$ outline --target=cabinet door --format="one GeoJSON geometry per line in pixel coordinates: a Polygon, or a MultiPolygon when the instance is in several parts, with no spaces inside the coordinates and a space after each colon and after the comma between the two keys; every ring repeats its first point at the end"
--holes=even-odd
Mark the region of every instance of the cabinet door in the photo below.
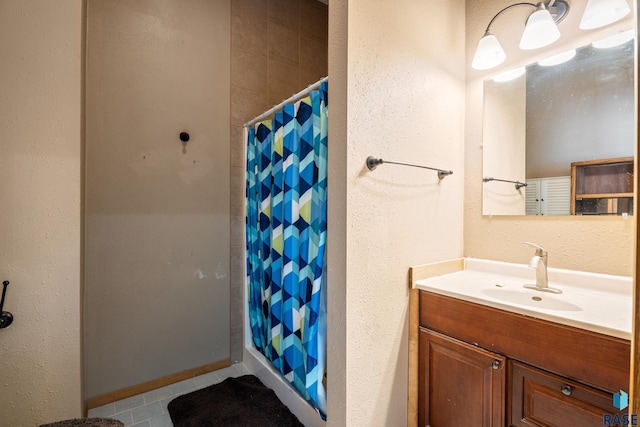
{"type": "Polygon", "coordinates": [[[526,179],[527,186],[525,189],[525,209],[527,215],[569,215],[571,202],[571,178],[568,176],[564,177],[540,178],[526,179]]]}
{"type": "Polygon", "coordinates": [[[540,179],[526,179],[527,186],[525,188],[525,209],[526,215],[540,215],[540,179]]]}
{"type": "Polygon", "coordinates": [[[571,179],[569,175],[565,177],[558,177],[541,179],[541,188],[540,195],[542,202],[542,206],[541,211],[543,215],[570,215],[571,187],[571,179]]]}
{"type": "Polygon", "coordinates": [[[419,425],[434,427],[465,426],[504,426],[505,410],[506,359],[499,355],[432,331],[421,328],[419,340],[419,425]]]}
{"type": "Polygon", "coordinates": [[[510,375],[511,393],[508,411],[508,426],[531,426],[580,427],[596,426],[600,427],[604,425],[604,414],[622,414],[627,411],[618,411],[613,405],[613,395],[608,393],[583,385],[515,361],[510,361],[510,375]]]}

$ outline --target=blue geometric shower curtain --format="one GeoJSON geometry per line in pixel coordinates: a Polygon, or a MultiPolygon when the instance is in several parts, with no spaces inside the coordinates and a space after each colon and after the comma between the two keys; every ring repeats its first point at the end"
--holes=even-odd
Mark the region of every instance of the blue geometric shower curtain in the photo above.
{"type": "Polygon", "coordinates": [[[286,105],[269,120],[263,121],[248,130],[246,187],[247,203],[246,232],[250,323],[254,345],[294,387],[324,418],[326,411],[326,395],[323,381],[326,355],[326,319],[325,250],[327,219],[327,97],[328,85],[326,81],[307,96],[294,104],[286,105]]]}

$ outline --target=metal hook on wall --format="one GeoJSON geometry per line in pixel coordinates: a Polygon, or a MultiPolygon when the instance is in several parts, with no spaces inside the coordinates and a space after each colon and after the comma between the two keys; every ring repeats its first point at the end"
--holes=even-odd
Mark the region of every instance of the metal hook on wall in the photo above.
{"type": "Polygon", "coordinates": [[[13,316],[10,312],[1,310],[3,309],[7,288],[10,282],[6,280],[2,282],[3,286],[2,296],[0,302],[0,329],[6,328],[6,327],[10,326],[13,321],[13,316]]]}
{"type": "Polygon", "coordinates": [[[179,134],[179,138],[182,143],[183,147],[182,151],[184,155],[185,153],[186,155],[186,147],[187,143],[190,139],[190,136],[188,132],[182,132],[179,134]]]}
{"type": "Polygon", "coordinates": [[[419,165],[397,162],[390,161],[386,161],[380,158],[376,158],[372,156],[367,156],[366,162],[368,169],[372,171],[376,169],[376,167],[384,163],[406,166],[419,168],[437,171],[438,177],[440,181],[445,177],[449,175],[453,174],[453,171],[419,165]]]}

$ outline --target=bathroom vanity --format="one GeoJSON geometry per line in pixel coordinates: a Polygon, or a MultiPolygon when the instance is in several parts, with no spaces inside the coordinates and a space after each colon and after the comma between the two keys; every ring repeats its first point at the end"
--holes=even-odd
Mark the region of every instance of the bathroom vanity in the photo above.
{"type": "MultiPolygon", "coordinates": [[[[549,282],[565,291],[560,296],[521,287],[531,276],[532,270],[520,265],[464,259],[430,267],[426,275],[437,273],[426,279],[413,279],[412,308],[417,316],[417,407],[419,426],[450,426],[454,425],[497,426],[603,426],[603,414],[624,414],[614,406],[613,394],[629,390],[631,311],[630,278],[571,272],[549,269],[549,282]],[[574,287],[571,281],[581,281],[586,286],[574,287]]],[[[413,271],[412,278],[420,275],[413,271]]]]}

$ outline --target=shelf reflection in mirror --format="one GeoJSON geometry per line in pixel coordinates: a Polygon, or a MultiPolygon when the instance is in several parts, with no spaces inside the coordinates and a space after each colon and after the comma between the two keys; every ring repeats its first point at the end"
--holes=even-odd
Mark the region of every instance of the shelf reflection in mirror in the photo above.
{"type": "MultiPolygon", "coordinates": [[[[498,182],[484,182],[483,187],[483,215],[571,215],[576,198],[572,202],[571,163],[593,161],[633,156],[635,143],[634,128],[635,107],[634,102],[634,40],[628,40],[620,45],[604,48],[587,45],[565,54],[565,58],[551,58],[546,62],[530,64],[521,76],[505,81],[485,80],[484,85],[483,149],[483,176],[496,176],[510,180],[528,182],[528,186],[517,190],[511,185],[498,182]]],[[[624,211],[624,206],[631,205],[626,199],[620,206],[620,211],[603,213],[621,215],[633,213],[624,211]]]]}

